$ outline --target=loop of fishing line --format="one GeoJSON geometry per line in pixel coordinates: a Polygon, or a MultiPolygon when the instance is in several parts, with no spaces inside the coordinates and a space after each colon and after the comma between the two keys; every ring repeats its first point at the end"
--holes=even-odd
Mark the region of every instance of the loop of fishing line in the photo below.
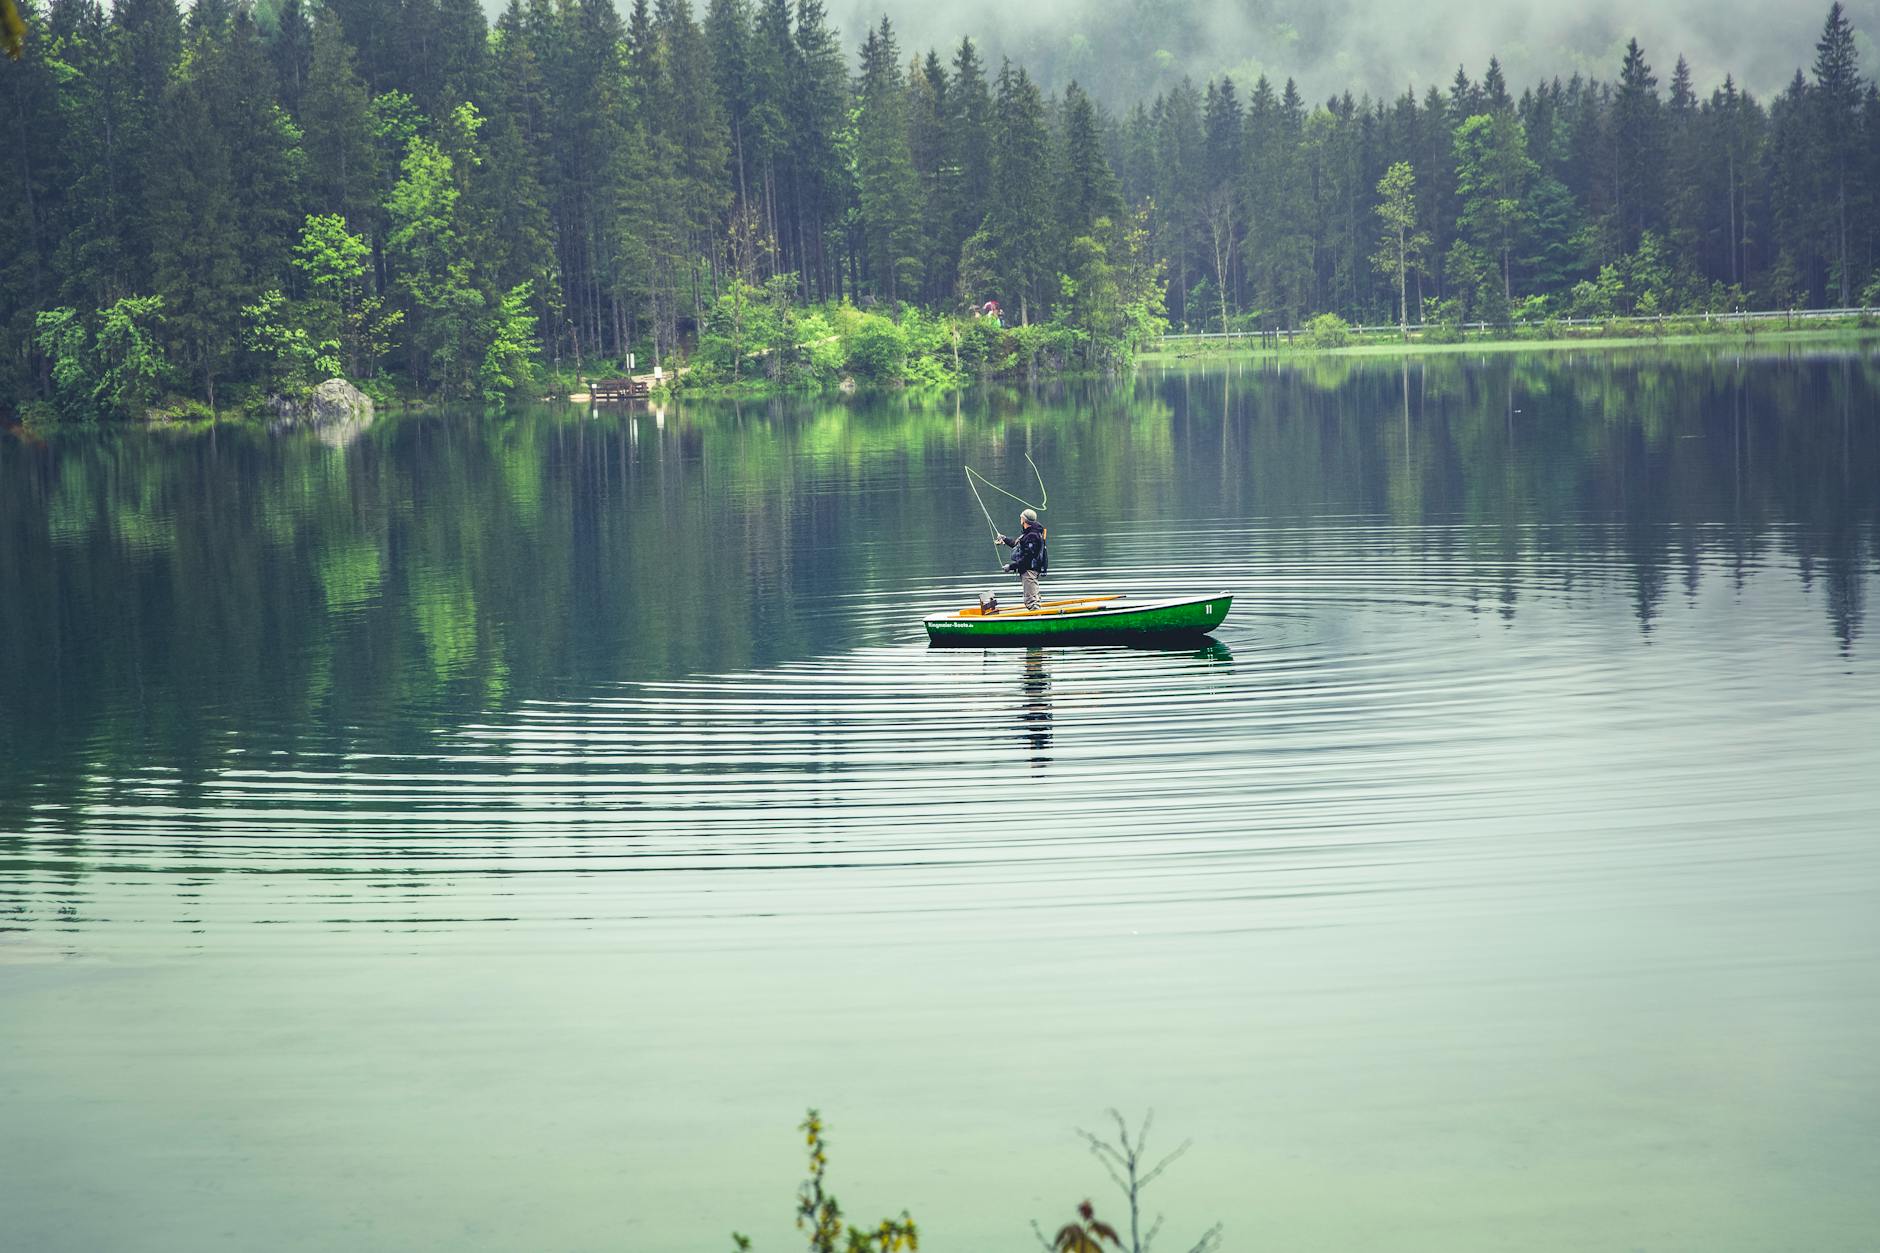
{"type": "Polygon", "coordinates": [[[969,483],[975,480],[989,488],[1018,502],[1027,507],[1042,512],[1047,508],[1048,493],[1040,472],[1029,454],[1025,454],[1026,460],[1033,470],[1040,488],[1041,501],[1035,504],[1001,487],[984,476],[970,466],[963,467],[969,479],[969,483]]]}
{"type": "MultiPolygon", "coordinates": [[[[977,484],[981,484],[1024,505],[1028,508],[1041,512],[1045,509],[1048,495],[1041,473],[1028,453],[1024,455],[1033,470],[1040,488],[1041,501],[1035,505],[997,485],[969,466],[963,466],[969,487],[981,509],[991,531],[995,548],[1002,549],[1000,542],[1000,532],[978,490],[977,484]]],[[[999,564],[1003,565],[1002,551],[999,564]]]]}

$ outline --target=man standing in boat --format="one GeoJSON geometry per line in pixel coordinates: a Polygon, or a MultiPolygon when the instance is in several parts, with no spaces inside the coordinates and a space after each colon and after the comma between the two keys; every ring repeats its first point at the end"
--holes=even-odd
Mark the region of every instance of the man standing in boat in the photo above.
{"type": "Polygon", "coordinates": [[[999,534],[998,543],[1015,549],[1013,559],[1004,566],[1005,571],[1019,573],[1026,610],[1037,610],[1040,606],[1039,577],[1046,573],[1048,566],[1045,531],[1038,521],[1036,512],[1028,507],[1021,514],[1021,535],[1015,539],[999,534]]]}

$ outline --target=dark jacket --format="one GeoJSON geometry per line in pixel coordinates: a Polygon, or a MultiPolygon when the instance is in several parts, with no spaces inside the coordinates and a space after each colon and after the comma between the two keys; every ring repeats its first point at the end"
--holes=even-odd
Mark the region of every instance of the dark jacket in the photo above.
{"type": "Polygon", "coordinates": [[[1003,543],[1015,549],[1014,556],[1005,568],[1008,572],[1020,573],[1034,571],[1042,575],[1046,571],[1048,562],[1044,529],[1036,523],[1028,523],[1019,537],[1015,539],[1001,537],[1003,543]]]}

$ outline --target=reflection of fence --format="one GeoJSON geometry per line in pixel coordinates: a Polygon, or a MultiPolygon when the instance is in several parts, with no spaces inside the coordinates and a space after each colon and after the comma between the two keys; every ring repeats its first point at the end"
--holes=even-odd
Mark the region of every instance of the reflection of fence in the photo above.
{"type": "MultiPolygon", "coordinates": [[[[1668,329],[1675,325],[1777,322],[1790,326],[1798,322],[1880,316],[1880,309],[1867,307],[1808,310],[1801,309],[1715,313],[1547,319],[1546,326],[1565,328],[1595,328],[1618,324],[1633,325],[1661,325],[1668,329]]],[[[1543,324],[1522,320],[1513,322],[1415,323],[1402,328],[1396,323],[1350,326],[1347,332],[1353,336],[1419,334],[1429,330],[1479,331],[1539,329],[1543,324]]],[[[1282,339],[1290,345],[1296,336],[1307,333],[1304,328],[1169,333],[1161,338],[1163,343],[1258,340],[1261,347],[1277,348],[1282,339]]]]}

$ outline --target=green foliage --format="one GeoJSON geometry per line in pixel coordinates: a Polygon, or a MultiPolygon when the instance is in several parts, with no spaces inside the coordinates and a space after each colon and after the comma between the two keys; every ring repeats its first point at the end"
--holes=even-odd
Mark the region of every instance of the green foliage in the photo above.
{"type": "Polygon", "coordinates": [[[154,397],[169,374],[169,365],[161,348],[160,333],[165,313],[161,296],[125,297],[99,312],[95,346],[98,383],[93,395],[100,403],[120,413],[135,412],[136,408],[154,397]]]}
{"type": "Polygon", "coordinates": [[[294,265],[303,275],[312,296],[338,305],[345,303],[365,280],[372,251],[366,238],[350,233],[344,216],[335,213],[309,215],[304,222],[300,238],[294,250],[294,265]]]}
{"type": "Polygon", "coordinates": [[[532,285],[525,281],[504,294],[486,331],[487,345],[478,375],[481,396],[486,402],[499,406],[534,387],[540,378],[537,359],[536,318],[531,306],[532,285]]]}
{"type": "Polygon", "coordinates": [[[299,324],[284,295],[277,289],[265,293],[257,303],[243,307],[243,346],[255,364],[254,373],[269,394],[286,394],[341,373],[338,340],[315,340],[304,325],[299,324]]]}
{"type": "Polygon", "coordinates": [[[1408,275],[1421,259],[1430,242],[1427,235],[1418,230],[1418,209],[1416,204],[1414,170],[1408,162],[1398,161],[1391,166],[1377,184],[1378,203],[1375,213],[1383,229],[1372,264],[1379,273],[1397,280],[1399,324],[1408,322],[1408,275]]]}
{"type": "Polygon", "coordinates": [[[859,377],[878,382],[893,382],[901,379],[908,355],[907,339],[901,328],[888,318],[872,313],[860,313],[846,339],[848,367],[859,377]]]}
{"type": "MultiPolygon", "coordinates": [[[[1512,298],[1512,259],[1517,240],[1526,231],[1532,216],[1527,204],[1527,188],[1539,169],[1529,156],[1526,129],[1510,109],[1500,109],[1468,118],[1455,132],[1456,186],[1461,208],[1457,225],[1464,238],[1484,254],[1499,257],[1502,298],[1499,308],[1505,321],[1507,304],[1512,298]]],[[[1486,304],[1495,304],[1484,292],[1478,297],[1486,304]]]]}
{"type": "Polygon", "coordinates": [[[1025,67],[1007,61],[989,78],[972,41],[908,61],[887,22],[866,31],[856,77],[821,0],[630,4],[512,3],[491,28],[468,2],[390,6],[211,3],[184,17],[166,1],[56,10],[13,70],[9,197],[0,199],[0,389],[87,408],[70,379],[95,344],[63,354],[65,385],[38,350],[41,314],[108,308],[127,292],[160,295],[164,382],[213,400],[218,381],[269,387],[318,370],[307,358],[336,343],[344,374],[369,381],[383,369],[429,394],[466,399],[523,387],[533,361],[573,376],[649,348],[652,365],[695,356],[698,384],[793,386],[838,383],[851,360],[859,378],[926,384],[1041,370],[1120,371],[1167,324],[1294,329],[1314,310],[1368,323],[1431,301],[1457,323],[1848,303],[1880,262],[1871,206],[1880,202],[1880,97],[1860,71],[1861,38],[1837,6],[1787,89],[1765,103],[1726,77],[1706,99],[1682,62],[1663,89],[1636,40],[1599,75],[1512,90],[1498,68],[1388,100],[1307,99],[1291,80],[1214,80],[1095,99],[1053,61],[1050,95],[1025,67]],[[943,315],[998,299],[1017,332],[943,315]],[[888,333],[839,312],[848,301],[902,330],[901,368],[888,333]],[[515,342],[526,320],[509,295],[527,285],[531,351],[515,342]]]}
{"type": "Polygon", "coordinates": [[[391,226],[387,246],[388,261],[394,268],[396,285],[404,297],[416,355],[413,374],[446,395],[464,395],[470,387],[474,363],[483,358],[477,340],[486,303],[484,295],[472,283],[472,262],[463,253],[457,209],[460,196],[454,162],[435,142],[418,135],[408,142],[401,175],[386,204],[391,226]]]}
{"type": "Polygon", "coordinates": [[[62,417],[90,420],[100,416],[135,416],[156,399],[169,376],[170,366],[162,346],[164,301],[160,296],[125,297],[94,314],[95,331],[70,308],[57,308],[37,315],[35,343],[50,363],[55,402],[62,417]]]}
{"type": "MultiPolygon", "coordinates": [[[[349,232],[345,219],[337,214],[308,215],[294,251],[294,268],[300,272],[309,292],[301,312],[310,334],[322,343],[337,341],[344,357],[344,373],[367,379],[376,373],[380,359],[393,347],[392,334],[403,321],[404,311],[387,309],[383,299],[369,291],[371,246],[363,236],[349,232]]],[[[330,373],[343,373],[336,366],[330,373]]]]}
{"type": "Polygon", "coordinates": [[[1311,318],[1306,325],[1305,341],[1308,346],[1318,349],[1338,348],[1347,346],[1352,339],[1350,324],[1335,313],[1324,313],[1311,318]]]}
{"type": "MultiPolygon", "coordinates": [[[[818,1111],[811,1109],[798,1129],[804,1133],[808,1156],[808,1176],[798,1191],[798,1228],[806,1234],[811,1253],[837,1253],[839,1240],[844,1253],[919,1253],[918,1228],[905,1210],[896,1218],[884,1218],[871,1230],[846,1224],[839,1202],[825,1189],[828,1158],[824,1127],[818,1111]]],[[[748,1242],[734,1235],[738,1248],[748,1248],[748,1242]]]]}

